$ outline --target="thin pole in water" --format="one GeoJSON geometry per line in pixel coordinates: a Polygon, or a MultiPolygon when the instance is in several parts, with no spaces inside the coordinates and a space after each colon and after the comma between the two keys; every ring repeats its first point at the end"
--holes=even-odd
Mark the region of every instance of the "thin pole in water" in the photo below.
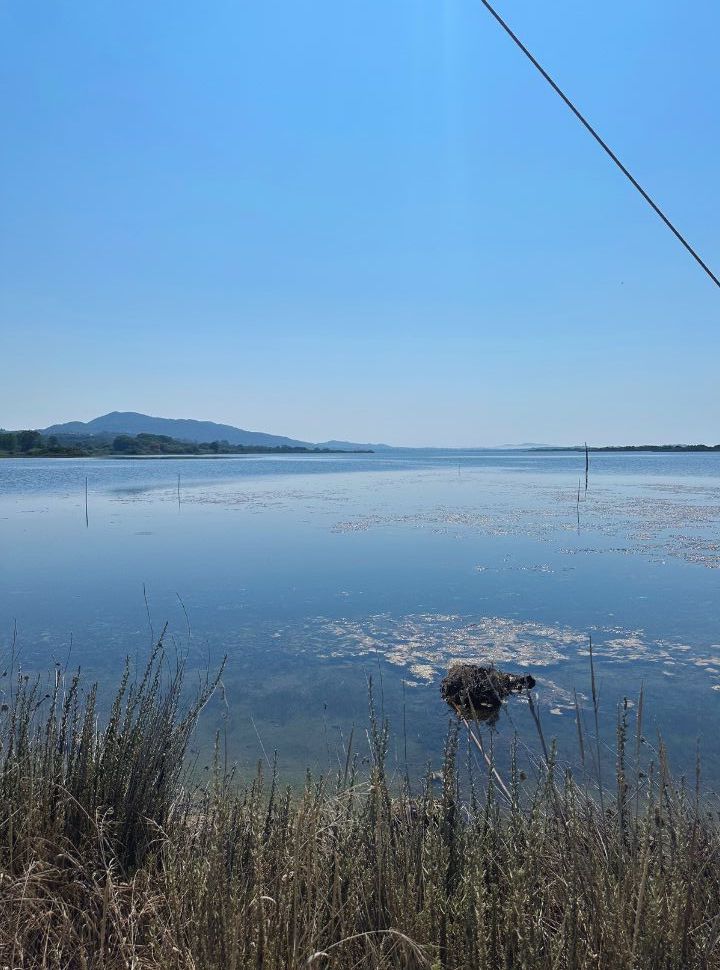
{"type": "Polygon", "coordinates": [[[580,499],[581,481],[580,477],[578,481],[577,502],[577,527],[578,535],[580,532],[580,499]]]}
{"type": "Polygon", "coordinates": [[[589,452],[587,442],[585,442],[585,492],[587,493],[588,488],[589,472],[589,452]]]}
{"type": "Polygon", "coordinates": [[[85,510],[86,528],[89,527],[88,506],[88,479],[86,475],[85,480],[85,510]]]}
{"type": "Polygon", "coordinates": [[[178,474],[177,479],[177,497],[178,509],[180,509],[181,502],[180,489],[180,474],[178,474]]]}

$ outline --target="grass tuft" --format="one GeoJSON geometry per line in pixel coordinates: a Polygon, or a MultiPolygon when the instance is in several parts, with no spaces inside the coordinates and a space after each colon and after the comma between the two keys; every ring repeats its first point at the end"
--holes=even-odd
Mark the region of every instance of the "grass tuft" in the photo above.
{"type": "MultiPolygon", "coordinates": [[[[127,667],[107,716],[97,717],[97,689],[57,673],[46,691],[39,679],[16,678],[0,709],[0,967],[106,970],[270,970],[372,968],[479,970],[516,967],[561,970],[720,968],[720,831],[704,805],[698,777],[692,791],[671,781],[662,747],[654,764],[640,768],[638,712],[634,748],[626,706],[618,719],[615,786],[589,786],[558,765],[554,746],[541,739],[542,756],[531,781],[512,758],[508,777],[501,777],[489,745],[470,722],[453,723],[448,735],[439,786],[431,773],[413,789],[406,776],[398,782],[387,769],[389,728],[372,707],[368,732],[370,767],[362,776],[350,745],[338,775],[307,779],[300,792],[282,786],[274,767],[241,786],[218,753],[209,779],[198,788],[184,765],[191,732],[217,681],[206,678],[186,705],[181,661],[170,664],[160,642],[137,679],[127,667]]],[[[584,761],[585,743],[578,717],[579,744],[584,761]]]]}

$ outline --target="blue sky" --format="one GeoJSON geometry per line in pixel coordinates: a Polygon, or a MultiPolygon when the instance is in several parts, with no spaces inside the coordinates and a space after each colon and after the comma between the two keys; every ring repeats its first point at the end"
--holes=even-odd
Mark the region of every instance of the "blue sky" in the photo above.
{"type": "MultiPolygon", "coordinates": [[[[477,445],[524,441],[560,442],[720,441],[720,294],[476,2],[408,0],[253,2],[14,2],[0,6],[0,102],[2,109],[0,280],[3,374],[0,386],[0,426],[40,426],[117,409],[211,419],[311,440],[339,437],[407,444],[477,445]]],[[[720,111],[717,49],[720,9],[715,0],[619,2],[498,0],[499,9],[717,272],[720,265],[720,111]]]]}

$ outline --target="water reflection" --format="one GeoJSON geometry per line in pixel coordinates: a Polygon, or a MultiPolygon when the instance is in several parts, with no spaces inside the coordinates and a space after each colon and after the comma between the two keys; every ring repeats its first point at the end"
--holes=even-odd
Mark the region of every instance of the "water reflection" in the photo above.
{"type": "MultiPolygon", "coordinates": [[[[198,671],[228,654],[223,705],[210,706],[201,724],[208,740],[221,729],[231,756],[251,770],[258,756],[277,749],[285,773],[333,763],[335,738],[366,725],[367,678],[381,674],[384,711],[395,726],[407,725],[407,758],[418,773],[441,752],[449,712],[437,689],[451,662],[474,663],[537,676],[538,709],[563,744],[575,738],[574,692],[582,712],[589,692],[588,637],[592,633],[601,698],[607,714],[600,728],[612,746],[616,703],[645,685],[647,710],[679,759],[704,735],[706,777],[720,777],[720,753],[714,739],[720,726],[720,455],[594,456],[589,492],[582,495],[582,536],[576,534],[577,482],[583,455],[471,454],[449,456],[427,454],[330,458],[151,461],[23,460],[0,462],[0,655],[10,650],[15,619],[23,669],[43,671],[72,646],[71,662],[112,690],[126,655],[143,658],[148,648],[148,610],[156,631],[165,625],[198,671]],[[85,529],[84,489],[88,477],[91,529],[85,529]],[[178,508],[178,474],[182,482],[182,505],[178,508]]],[[[498,711],[520,732],[534,732],[525,704],[512,700],[498,711]]]]}

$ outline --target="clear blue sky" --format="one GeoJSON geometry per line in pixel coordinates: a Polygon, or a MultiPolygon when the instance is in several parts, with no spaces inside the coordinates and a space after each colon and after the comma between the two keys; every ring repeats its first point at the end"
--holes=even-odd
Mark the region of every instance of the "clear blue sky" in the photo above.
{"type": "MultiPolygon", "coordinates": [[[[7,0],[0,8],[0,102],[2,107],[0,285],[1,339],[0,427],[39,426],[119,409],[216,420],[312,440],[340,437],[408,444],[468,445],[525,441],[558,442],[720,441],[720,295],[475,0],[310,0],[204,3],[7,0]]],[[[713,266],[720,268],[720,69],[717,56],[720,8],[715,0],[607,0],[497,0],[501,11],[713,266]]]]}

